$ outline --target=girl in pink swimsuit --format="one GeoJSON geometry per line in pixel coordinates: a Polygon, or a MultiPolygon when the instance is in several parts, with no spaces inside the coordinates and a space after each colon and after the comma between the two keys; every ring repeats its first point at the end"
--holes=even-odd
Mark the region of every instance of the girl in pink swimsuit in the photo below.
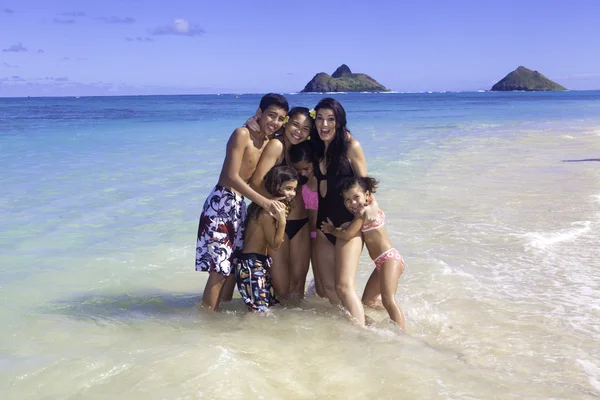
{"type": "Polygon", "coordinates": [[[399,279],[403,272],[405,267],[403,259],[399,252],[393,248],[385,227],[385,216],[382,210],[378,209],[378,217],[374,222],[366,224],[364,216],[365,208],[371,201],[371,196],[376,190],[378,182],[374,178],[366,177],[350,177],[344,179],[340,184],[340,188],[346,209],[356,216],[351,222],[336,228],[330,219],[322,223],[321,230],[338,238],[346,240],[355,236],[361,231],[368,251],[376,266],[367,283],[363,296],[363,303],[370,304],[374,303],[376,298],[381,294],[382,302],[390,317],[396,323],[405,331],[405,320],[404,315],[397,303],[395,297],[398,286],[399,279]]]}
{"type": "MultiPolygon", "coordinates": [[[[290,147],[290,161],[301,177],[302,183],[301,193],[309,221],[311,244],[311,264],[313,269],[314,281],[314,287],[318,296],[326,297],[322,289],[321,282],[315,255],[316,237],[317,225],[316,227],[318,204],[317,181],[314,172],[314,155],[315,151],[310,141],[306,141],[290,147]]],[[[313,285],[311,281],[309,288],[313,285]]]]}

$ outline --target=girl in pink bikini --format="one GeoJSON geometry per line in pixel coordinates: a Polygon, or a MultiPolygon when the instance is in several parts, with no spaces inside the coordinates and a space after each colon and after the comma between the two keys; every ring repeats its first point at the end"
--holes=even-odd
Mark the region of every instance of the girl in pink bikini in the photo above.
{"type": "Polygon", "coordinates": [[[365,223],[365,206],[371,203],[372,195],[376,190],[378,182],[374,178],[353,176],[345,179],[339,184],[345,207],[355,216],[352,221],[336,228],[330,219],[322,223],[321,230],[338,238],[346,240],[356,236],[360,231],[363,235],[364,241],[371,257],[374,261],[376,267],[368,281],[363,296],[363,303],[373,304],[381,292],[382,302],[390,317],[405,333],[405,317],[395,299],[399,279],[403,272],[405,267],[403,259],[398,251],[393,248],[385,227],[385,215],[379,208],[377,219],[371,223],[365,223]]]}

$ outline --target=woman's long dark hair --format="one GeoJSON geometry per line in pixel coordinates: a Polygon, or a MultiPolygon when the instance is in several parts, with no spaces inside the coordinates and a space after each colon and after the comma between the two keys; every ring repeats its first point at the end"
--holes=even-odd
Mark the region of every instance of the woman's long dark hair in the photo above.
{"type": "Polygon", "coordinates": [[[347,156],[349,144],[346,113],[342,105],[336,100],[332,98],[324,98],[319,102],[315,108],[315,112],[318,113],[320,109],[329,109],[333,111],[336,121],[335,134],[334,138],[327,148],[327,152],[325,155],[325,144],[320,138],[316,129],[316,122],[313,126],[313,132],[310,139],[314,142],[317,156],[321,160],[325,158],[328,171],[331,168],[334,173],[338,174],[341,165],[347,163],[348,156],[347,156]]]}
{"type": "MultiPolygon", "coordinates": [[[[278,197],[282,196],[281,188],[285,182],[294,181],[298,181],[298,175],[295,169],[285,166],[278,166],[271,169],[266,175],[264,179],[264,186],[267,192],[274,197],[278,197]]],[[[258,219],[262,208],[257,204],[253,202],[248,207],[245,223],[246,227],[251,219],[258,219]]],[[[286,206],[290,207],[287,203],[286,206]]]]}

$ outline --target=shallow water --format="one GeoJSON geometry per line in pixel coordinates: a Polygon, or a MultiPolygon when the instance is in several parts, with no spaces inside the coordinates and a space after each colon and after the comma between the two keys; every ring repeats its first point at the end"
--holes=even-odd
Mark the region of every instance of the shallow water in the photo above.
{"type": "MultiPolygon", "coordinates": [[[[600,397],[600,250],[600,92],[570,92],[555,94],[502,93],[337,95],[347,109],[351,129],[365,149],[370,173],[382,181],[378,199],[388,218],[388,232],[408,264],[397,295],[407,318],[408,335],[399,333],[384,311],[366,310],[375,324],[363,330],[351,324],[341,310],[316,297],[263,315],[248,314],[238,296],[220,314],[206,315],[196,307],[207,276],[193,270],[196,223],[204,199],[216,181],[228,134],[255,110],[260,96],[186,96],[20,100],[0,98],[0,300],[0,388],[4,398],[32,399],[49,398],[279,398],[468,398],[588,399],[600,397]]],[[[361,292],[373,265],[364,251],[357,278],[361,292]]],[[[290,104],[313,106],[320,96],[290,95],[290,104]]]]}

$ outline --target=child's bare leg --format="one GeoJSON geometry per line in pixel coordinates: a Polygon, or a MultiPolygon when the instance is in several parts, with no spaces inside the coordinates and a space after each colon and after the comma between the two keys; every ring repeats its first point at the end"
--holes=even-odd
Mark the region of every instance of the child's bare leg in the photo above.
{"type": "Polygon", "coordinates": [[[310,259],[310,246],[309,227],[307,223],[294,237],[290,242],[289,252],[290,296],[296,298],[304,298],[304,293],[306,278],[308,272],[310,259]]]}
{"type": "Polygon", "coordinates": [[[289,241],[286,234],[284,241],[278,250],[269,249],[269,254],[272,258],[272,263],[270,271],[271,281],[277,295],[283,298],[287,298],[289,294],[290,283],[289,268],[289,241]]]}
{"type": "Polygon", "coordinates": [[[363,293],[362,299],[362,303],[369,307],[379,309],[384,307],[379,299],[381,293],[380,284],[380,274],[378,270],[374,269],[368,280],[363,293]]]}
{"type": "Polygon", "coordinates": [[[406,332],[405,321],[404,315],[397,303],[395,297],[398,286],[399,279],[404,269],[403,263],[397,260],[388,260],[382,264],[380,274],[381,278],[380,283],[383,305],[388,312],[390,318],[400,326],[403,332],[406,332]]]}
{"type": "Polygon", "coordinates": [[[225,281],[227,277],[224,276],[216,272],[210,272],[205,288],[202,301],[204,308],[209,311],[216,311],[219,305],[221,294],[225,281]]]}
{"type": "Polygon", "coordinates": [[[221,296],[219,301],[231,301],[232,299],[234,290],[236,285],[235,276],[234,272],[231,273],[231,274],[226,280],[221,291],[221,296]]]}

